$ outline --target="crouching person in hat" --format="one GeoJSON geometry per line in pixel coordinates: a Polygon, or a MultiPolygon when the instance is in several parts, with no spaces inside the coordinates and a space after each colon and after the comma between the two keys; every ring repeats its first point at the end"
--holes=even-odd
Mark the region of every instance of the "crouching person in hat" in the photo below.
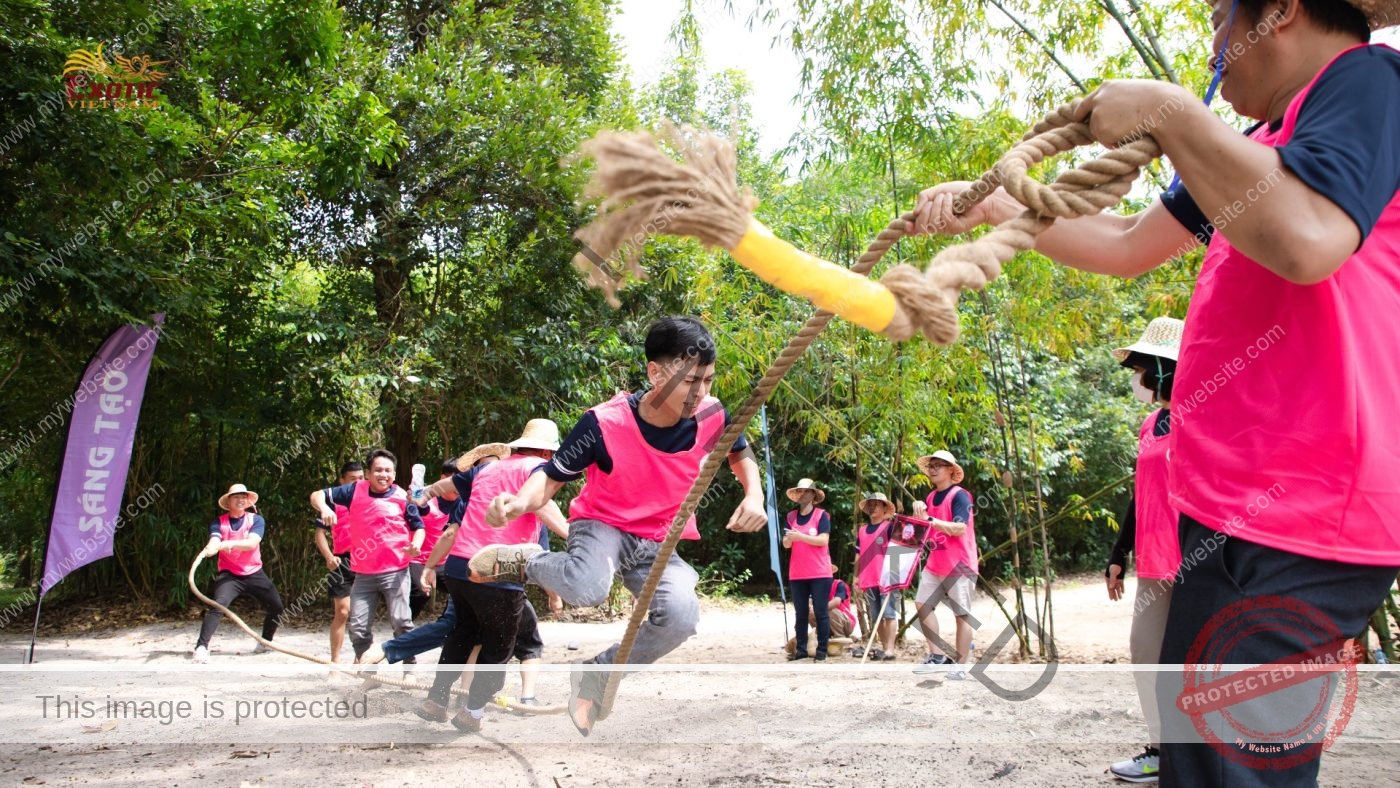
{"type": "Polygon", "coordinates": [[[831,527],[828,514],[815,505],[824,501],[825,494],[812,480],[803,478],[795,487],[786,490],[787,497],[798,504],[798,508],[788,512],[782,539],[782,546],[790,549],[789,572],[792,599],[795,609],[795,651],[789,656],[790,660],[807,659],[809,611],[813,614],[817,636],[816,661],[826,660],[830,636],[830,619],[826,602],[829,598],[833,576],[828,546],[831,527]]]}
{"type": "Polygon", "coordinates": [[[893,661],[896,657],[897,624],[900,589],[882,590],[882,577],[895,511],[894,506],[883,493],[875,492],[867,496],[859,507],[870,521],[857,532],[857,586],[862,594],[866,611],[865,621],[869,628],[867,636],[872,632],[878,636],[881,646],[872,652],[870,659],[893,661]]]}
{"type": "Polygon", "coordinates": [[[939,665],[954,665],[947,675],[948,679],[963,680],[967,674],[957,666],[970,662],[973,631],[969,621],[978,568],[978,549],[975,536],[972,497],[959,484],[964,477],[964,471],[950,452],[942,450],[918,459],[918,466],[930,480],[934,488],[925,502],[915,502],[914,515],[928,520],[931,526],[928,538],[929,554],[920,576],[916,597],[918,619],[928,647],[928,656],[914,672],[919,673],[937,672],[939,665]],[[943,650],[935,608],[946,599],[955,617],[955,654],[949,655],[943,650]]]}
{"type": "MultiPolygon", "coordinates": [[[[259,496],[241,484],[234,484],[217,502],[224,511],[209,527],[210,539],[201,554],[202,559],[218,555],[218,572],[214,580],[213,600],[226,608],[245,592],[254,597],[264,608],[266,613],[261,633],[263,640],[273,640],[284,606],[278,591],[262,569],[260,546],[265,530],[264,518],[251,510],[259,496]]],[[[223,615],[219,609],[211,608],[206,612],[193,654],[193,661],[201,663],[208,661],[208,645],[223,615]]],[[[259,644],[254,653],[265,651],[265,647],[259,644]]]]}

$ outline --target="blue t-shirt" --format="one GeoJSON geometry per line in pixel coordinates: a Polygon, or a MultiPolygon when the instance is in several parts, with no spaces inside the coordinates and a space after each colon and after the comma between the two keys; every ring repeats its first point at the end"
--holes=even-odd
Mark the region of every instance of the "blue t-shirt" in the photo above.
{"type": "MultiPolygon", "coordinates": [[[[353,499],[357,482],[336,487],[326,488],[323,493],[328,503],[349,508],[353,499]]],[[[407,503],[405,516],[406,522],[410,530],[421,530],[424,526],[416,506],[410,499],[407,503]]],[[[391,485],[385,492],[377,494],[371,489],[367,492],[371,498],[385,498],[391,496],[396,489],[396,485],[391,485]]]]}
{"type": "MultiPolygon", "coordinates": [[[[1287,171],[1345,211],[1358,227],[1363,243],[1400,187],[1400,52],[1376,46],[1361,48],[1341,56],[1319,77],[1300,108],[1293,134],[1285,145],[1276,148],[1287,171]]],[[[1208,243],[1215,228],[1180,183],[1161,198],[1168,211],[1203,244],[1208,243]]],[[[1275,131],[1283,121],[1279,118],[1270,124],[1275,131]]]]}
{"type": "MultiPolygon", "coordinates": [[[[952,514],[951,521],[966,524],[969,520],[972,509],[972,503],[970,495],[966,490],[958,489],[951,506],[952,514]]],[[[948,493],[955,488],[950,487],[934,493],[933,502],[935,506],[942,505],[948,493]]]]}
{"type": "MultiPolygon", "coordinates": [[[[828,514],[822,510],[820,518],[817,524],[817,534],[829,534],[831,530],[830,522],[828,514]]],[[[798,512],[795,519],[797,526],[802,527],[807,527],[816,511],[815,509],[806,515],[804,515],[798,512]]],[[[785,519],[783,530],[790,530],[785,519]]]]}
{"type": "MultiPolygon", "coordinates": [[[[552,460],[542,467],[547,476],[554,481],[567,482],[579,479],[590,465],[595,465],[604,473],[612,473],[613,463],[604,443],[601,430],[594,412],[588,411],[582,416],[555,453],[552,460]]],[[[670,427],[656,427],[643,420],[639,413],[639,405],[643,392],[637,392],[628,396],[628,402],[639,426],[642,436],[648,445],[659,451],[674,454],[694,448],[699,422],[694,416],[682,420],[670,427]]],[[[742,433],[731,448],[730,453],[743,451],[749,446],[742,433]]],[[[726,410],[724,415],[726,427],[731,421],[726,410]]]]}
{"type": "MultiPolygon", "coordinates": [[[[255,535],[263,539],[265,532],[265,520],[258,514],[252,512],[253,522],[248,535],[255,535]]],[[[209,535],[222,538],[222,534],[220,524],[220,520],[216,518],[211,524],[209,528],[209,535]]],[[[242,517],[236,518],[230,516],[230,527],[236,530],[241,525],[242,517]]]]}

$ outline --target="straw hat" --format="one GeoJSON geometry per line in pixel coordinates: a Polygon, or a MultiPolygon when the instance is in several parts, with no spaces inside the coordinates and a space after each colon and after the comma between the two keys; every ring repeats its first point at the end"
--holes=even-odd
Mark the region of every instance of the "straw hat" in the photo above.
{"type": "Polygon", "coordinates": [[[218,506],[225,510],[229,510],[227,503],[228,498],[236,494],[246,494],[249,499],[247,503],[247,507],[253,506],[257,501],[259,497],[257,493],[249,490],[245,485],[238,483],[230,486],[227,492],[218,499],[218,506]]]}
{"type": "Polygon", "coordinates": [[[520,437],[506,445],[511,448],[522,448],[552,451],[558,450],[560,443],[559,429],[553,421],[548,419],[533,419],[528,421],[520,437]]]}
{"type": "Polygon", "coordinates": [[[456,465],[459,471],[465,471],[476,465],[482,458],[493,457],[499,460],[507,458],[510,454],[510,449],[506,444],[497,442],[478,445],[456,459],[456,465]]]}
{"type": "Polygon", "coordinates": [[[931,479],[933,475],[931,465],[933,460],[938,460],[953,466],[952,477],[953,484],[961,483],[965,475],[963,469],[951,453],[945,450],[939,450],[930,455],[919,457],[915,462],[923,474],[931,479]]]}
{"type": "Polygon", "coordinates": [[[812,480],[808,478],[802,478],[795,487],[789,488],[786,492],[787,497],[794,502],[798,502],[802,492],[806,490],[812,490],[815,494],[814,504],[819,504],[825,499],[825,492],[818,488],[812,480]]]}
{"type": "Polygon", "coordinates": [[[1400,0],[1346,0],[1349,4],[1361,10],[1366,16],[1372,30],[1394,25],[1400,25],[1400,0]]]}
{"type": "Polygon", "coordinates": [[[874,492],[866,495],[859,505],[860,510],[871,517],[872,521],[879,522],[887,519],[895,513],[895,507],[882,492],[874,492]]]}
{"type": "Polygon", "coordinates": [[[1120,363],[1126,360],[1130,354],[1135,352],[1174,361],[1178,360],[1180,345],[1184,329],[1184,322],[1178,319],[1166,317],[1158,317],[1149,322],[1141,338],[1135,344],[1113,350],[1111,355],[1120,363]]]}

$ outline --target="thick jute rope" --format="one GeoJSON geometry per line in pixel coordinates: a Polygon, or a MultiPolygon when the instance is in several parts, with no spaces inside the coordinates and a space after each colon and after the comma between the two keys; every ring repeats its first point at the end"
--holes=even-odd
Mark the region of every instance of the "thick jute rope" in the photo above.
{"type": "MultiPolygon", "coordinates": [[[[1156,142],[1146,136],[1060,175],[1052,185],[1045,186],[1030,178],[1027,171],[1047,157],[1094,142],[1086,122],[1073,120],[1081,100],[1075,100],[1046,115],[987,173],[955,199],[954,212],[962,214],[991,195],[999,184],[1028,210],[972,242],[942,250],[923,273],[909,264],[896,266],[880,280],[897,298],[896,316],[883,333],[900,342],[920,332],[936,344],[951,344],[958,336],[957,300],[963,288],[980,289],[999,274],[1001,266],[1018,252],[1032,248],[1035,237],[1058,219],[1094,215],[1121,202],[1144,165],[1161,154],[1156,142]]],[[[586,194],[604,198],[594,222],[575,233],[587,250],[574,263],[614,306],[621,272],[601,269],[600,263],[620,252],[628,273],[645,276],[637,260],[647,237],[658,234],[692,236],[712,247],[733,250],[747,231],[756,199],[736,185],[737,162],[731,145],[717,137],[666,127],[662,137],[683,155],[682,163],[660,154],[649,135],[604,132],[583,145],[582,152],[600,162],[586,194]]],[[[704,461],[699,475],[672,523],[634,607],[614,662],[625,666],[661,578],[685,527],[733,444],[794,363],[835,315],[834,311],[815,312],[769,368],[704,461]]],[[[864,276],[905,233],[913,212],[892,221],[850,270],[864,276]]],[[[623,671],[610,671],[597,719],[605,719],[612,709],[623,671]]]]}
{"type": "MultiPolygon", "coordinates": [[[[637,596],[627,628],[616,655],[615,664],[626,664],[642,621],[648,613],[656,589],[687,523],[733,445],[786,374],[836,314],[829,311],[816,311],[788,343],[735,414],[722,436],[706,456],[699,475],[677,514],[660,548],[641,591],[637,596]]],[[[910,212],[894,220],[884,229],[851,268],[855,273],[867,274],[894,244],[905,235],[906,224],[914,218],[910,212]]],[[[605,719],[611,710],[622,675],[618,670],[610,674],[597,719],[605,719]]]]}
{"type": "Polygon", "coordinates": [[[1037,182],[1027,172],[1046,158],[1093,142],[1087,122],[1073,120],[1082,98],[1056,108],[1038,123],[985,174],[955,199],[954,210],[959,216],[994,193],[998,184],[1028,209],[974,241],[946,248],[934,257],[924,272],[904,263],[888,271],[880,280],[895,295],[898,306],[896,317],[883,333],[898,342],[920,333],[936,344],[946,345],[956,341],[959,331],[957,301],[962,289],[980,290],[1000,273],[1001,266],[1019,252],[1033,248],[1036,236],[1059,219],[1095,215],[1120,203],[1144,167],[1162,153],[1155,141],[1148,136],[1109,151],[1106,155],[1063,173],[1050,186],[1037,182]]]}
{"type": "MultiPolygon", "coordinates": [[[[188,585],[193,594],[205,604],[218,610],[261,645],[269,649],[315,663],[329,665],[336,664],[327,659],[284,647],[272,641],[265,640],[235,613],[202,593],[195,581],[195,573],[205,556],[201,552],[194,560],[188,573],[188,585]]],[[[427,691],[432,687],[416,682],[384,677],[365,671],[340,669],[335,671],[360,678],[368,683],[412,690],[427,691]]],[[[543,714],[561,714],[567,711],[567,705],[533,706],[514,704],[504,697],[497,697],[494,705],[498,708],[530,715],[543,714]]],[[[467,696],[469,691],[454,685],[450,691],[453,695],[467,696]]]]}

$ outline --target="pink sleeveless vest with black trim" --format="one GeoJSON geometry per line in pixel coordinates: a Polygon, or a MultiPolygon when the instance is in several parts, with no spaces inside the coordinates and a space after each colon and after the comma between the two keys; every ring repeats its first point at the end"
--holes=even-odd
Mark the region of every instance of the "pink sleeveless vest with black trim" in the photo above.
{"type": "MultiPolygon", "coordinates": [[[[672,454],[657,450],[645,442],[626,394],[619,394],[608,402],[590,409],[597,419],[612,466],[612,473],[604,473],[593,464],[586,469],[584,487],[570,505],[570,520],[596,520],[647,540],[661,542],[698,475],[705,457],[723,432],[725,425],[725,413],[717,398],[705,397],[696,408],[697,427],[694,445],[688,450],[672,454]]],[[[700,537],[693,514],[685,525],[682,538],[697,541],[700,537]]]]}

